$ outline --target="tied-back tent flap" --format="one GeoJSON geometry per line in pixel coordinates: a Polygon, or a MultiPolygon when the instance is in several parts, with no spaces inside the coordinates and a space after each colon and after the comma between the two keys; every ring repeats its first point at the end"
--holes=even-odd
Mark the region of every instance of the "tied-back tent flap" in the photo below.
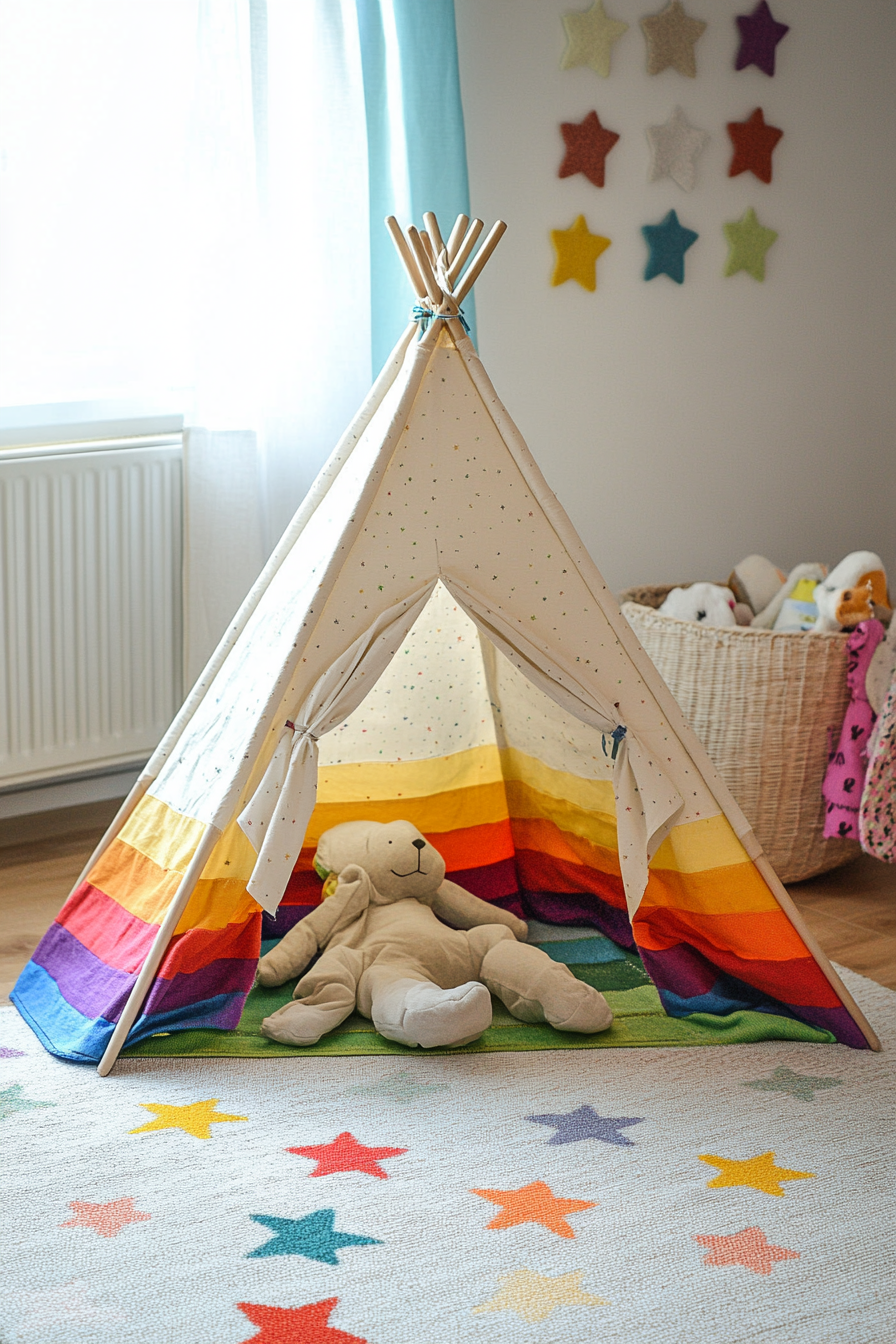
{"type": "Polygon", "coordinates": [[[109,1069],[124,1044],[180,1028],[235,1028],[253,980],[262,937],[280,936],[322,898],[312,859],[321,832],[349,818],[411,819],[445,856],[450,877],[484,899],[542,921],[590,924],[642,957],[669,1014],[763,1012],[798,1019],[854,1047],[879,1045],[762,854],[750,829],[628,625],[498,397],[464,328],[460,306],[505,228],[498,223],[476,250],[483,224],[460,216],[446,244],[430,214],[425,233],[387,221],[418,299],[410,324],[179,714],[15,988],[12,1000],[51,1052],[109,1069]]]}

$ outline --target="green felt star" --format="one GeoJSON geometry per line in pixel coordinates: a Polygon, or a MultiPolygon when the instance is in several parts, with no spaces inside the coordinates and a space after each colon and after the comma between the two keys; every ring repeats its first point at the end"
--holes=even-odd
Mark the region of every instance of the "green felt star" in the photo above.
{"type": "Polygon", "coordinates": [[[387,1098],[400,1104],[404,1104],[416,1101],[436,1092],[447,1090],[444,1084],[419,1082],[409,1070],[401,1070],[375,1084],[367,1085],[356,1085],[345,1090],[345,1095],[379,1098],[387,1098]]]}
{"type": "Polygon", "coordinates": [[[723,273],[727,277],[743,269],[760,282],[765,279],[765,255],[778,236],[777,232],[761,225],[754,210],[750,206],[739,221],[723,224],[723,230],[729,245],[729,252],[723,273]]]}
{"type": "Polygon", "coordinates": [[[374,1238],[335,1231],[335,1209],[320,1209],[301,1219],[294,1220],[263,1215],[249,1215],[253,1220],[267,1227],[276,1233],[275,1237],[248,1253],[247,1258],[254,1258],[283,1255],[300,1255],[313,1260],[332,1265],[339,1264],[335,1251],[347,1246],[378,1244],[383,1244],[374,1238]]]}
{"type": "Polygon", "coordinates": [[[14,1084],[0,1092],[0,1119],[8,1118],[15,1113],[27,1111],[31,1109],[47,1107],[56,1105],[56,1103],[44,1101],[32,1101],[24,1097],[22,1085],[14,1084]]]}
{"type": "Polygon", "coordinates": [[[570,12],[564,15],[562,20],[567,35],[568,43],[561,60],[561,70],[584,65],[589,67],[602,77],[609,77],[612,47],[628,30],[629,24],[611,18],[605,13],[603,0],[594,0],[591,8],[583,12],[570,12]]]}
{"type": "Polygon", "coordinates": [[[828,1089],[842,1084],[843,1079],[834,1077],[816,1077],[799,1074],[784,1066],[780,1066],[774,1070],[770,1077],[741,1084],[759,1090],[781,1092],[805,1101],[812,1101],[816,1090],[828,1089]]]}

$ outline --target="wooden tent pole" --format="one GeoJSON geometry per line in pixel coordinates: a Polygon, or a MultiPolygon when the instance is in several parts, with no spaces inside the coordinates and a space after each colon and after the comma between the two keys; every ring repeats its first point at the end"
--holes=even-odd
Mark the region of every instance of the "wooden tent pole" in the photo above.
{"type": "Polygon", "coordinates": [[[507,228],[507,224],[500,220],[495,223],[463,277],[455,293],[456,299],[459,305],[467,295],[494,251],[507,228]]]}
{"type": "Polygon", "coordinates": [[[435,277],[437,261],[437,255],[433,241],[426,230],[420,230],[419,235],[431,268],[435,277]]]}
{"type": "Polygon", "coordinates": [[[141,969],[97,1069],[99,1076],[104,1077],[110,1072],[145,1001],[162,960],[205,866],[222,832],[216,826],[208,825],[180,882],[141,969]]]}
{"type": "Polygon", "coordinates": [[[450,282],[453,286],[475,245],[484,227],[483,221],[477,218],[472,221],[449,270],[448,277],[450,282]]]}
{"type": "Polygon", "coordinates": [[[457,253],[458,248],[469,224],[469,217],[464,214],[459,214],[446,245],[446,250],[449,267],[453,262],[457,253]]]}
{"type": "Polygon", "coordinates": [[[428,256],[420,235],[414,225],[410,225],[407,231],[407,236],[415,255],[426,289],[427,296],[432,304],[437,307],[442,302],[442,291],[436,280],[431,267],[428,256]]]}
{"type": "Polygon", "coordinates": [[[431,241],[434,254],[434,258],[436,262],[445,248],[441,233],[436,216],[433,212],[424,212],[423,218],[429,237],[431,241]]]}
{"type": "Polygon", "coordinates": [[[426,287],[415,258],[394,216],[390,216],[385,219],[385,223],[398,253],[406,269],[413,289],[418,298],[422,299],[426,297],[426,287]]]}

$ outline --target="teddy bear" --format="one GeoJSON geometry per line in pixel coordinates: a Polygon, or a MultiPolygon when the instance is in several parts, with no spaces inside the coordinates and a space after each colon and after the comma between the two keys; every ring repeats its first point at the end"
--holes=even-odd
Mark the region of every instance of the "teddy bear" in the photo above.
{"type": "Polygon", "coordinates": [[[428,1048],[462,1046],[476,1039],[492,1022],[492,992],[523,1022],[546,1022],[563,1031],[594,1033],[609,1028],[613,1017],[604,997],[538,948],[526,944],[527,924],[508,911],[487,903],[445,878],[445,860],[410,821],[377,822],[358,820],[335,826],[320,836],[314,867],[336,888],[260,960],[256,982],[266,986],[280,985],[303,971],[291,1001],[263,1020],[262,1033],[276,1041],[304,1046],[313,1044],[356,1009],[372,1021],[380,1034],[403,1045],[428,1048]],[[320,955],[309,971],[305,969],[319,951],[320,955]]]}

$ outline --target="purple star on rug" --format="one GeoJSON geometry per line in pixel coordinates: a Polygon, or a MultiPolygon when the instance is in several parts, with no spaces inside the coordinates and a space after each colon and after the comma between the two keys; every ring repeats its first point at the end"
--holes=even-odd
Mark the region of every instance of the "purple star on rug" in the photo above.
{"type": "Polygon", "coordinates": [[[620,1146],[634,1146],[630,1138],[617,1132],[623,1128],[642,1122],[643,1118],[601,1117],[588,1105],[584,1105],[569,1113],[526,1116],[527,1120],[556,1128],[557,1132],[547,1143],[555,1145],[594,1139],[620,1146]]]}
{"type": "Polygon", "coordinates": [[[756,66],[769,76],[774,76],[776,47],[789,30],[789,26],[773,19],[767,0],[761,0],[752,14],[735,16],[741,35],[741,45],[735,61],[735,70],[741,70],[752,64],[756,66]]]}
{"type": "Polygon", "coordinates": [[[19,1050],[11,1047],[4,1046],[0,1046],[0,1058],[16,1058],[25,1056],[25,1052],[19,1050]]]}

